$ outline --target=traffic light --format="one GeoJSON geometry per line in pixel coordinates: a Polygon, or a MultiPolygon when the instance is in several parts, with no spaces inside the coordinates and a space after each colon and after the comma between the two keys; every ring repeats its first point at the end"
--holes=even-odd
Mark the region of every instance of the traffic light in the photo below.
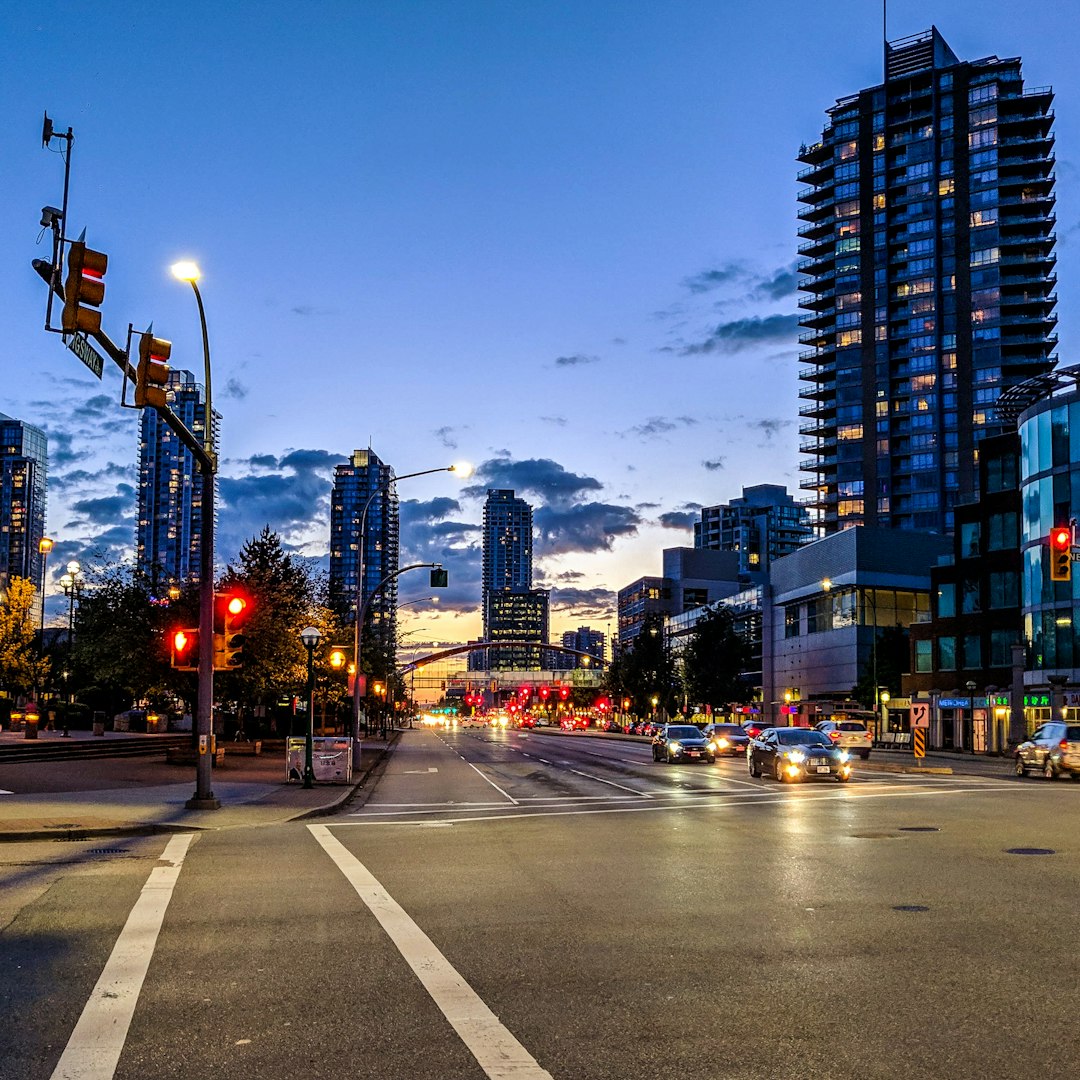
{"type": "Polygon", "coordinates": [[[440,567],[435,567],[430,572],[430,587],[435,588],[446,588],[448,585],[448,571],[440,567]]]}
{"type": "Polygon", "coordinates": [[[559,698],[564,702],[569,696],[570,690],[569,686],[565,685],[561,685],[558,692],[559,694],[559,698]]]}
{"type": "Polygon", "coordinates": [[[159,409],[166,406],[166,394],[165,385],[168,381],[169,369],[167,362],[171,354],[171,343],[155,337],[148,331],[141,335],[139,346],[139,360],[137,371],[135,390],[135,405],[139,408],[149,406],[159,409]]]}
{"type": "Polygon", "coordinates": [[[216,593],[214,599],[214,670],[234,670],[242,666],[246,658],[245,653],[246,638],[242,630],[244,621],[250,613],[252,605],[247,597],[234,593],[216,593]]]}
{"type": "Polygon", "coordinates": [[[102,312],[91,309],[99,307],[103,300],[105,289],[104,279],[108,261],[106,254],[87,248],[83,241],[75,241],[70,244],[68,255],[68,271],[64,288],[64,304],[61,320],[63,333],[83,332],[90,335],[100,332],[102,312]]]}
{"type": "Polygon", "coordinates": [[[199,659],[199,629],[180,629],[173,632],[171,644],[171,665],[175,670],[192,671],[197,671],[199,659]]]}
{"type": "Polygon", "coordinates": [[[1072,528],[1067,526],[1060,526],[1054,528],[1051,532],[1049,540],[1050,548],[1050,580],[1055,581],[1071,581],[1073,534],[1072,528]]]}

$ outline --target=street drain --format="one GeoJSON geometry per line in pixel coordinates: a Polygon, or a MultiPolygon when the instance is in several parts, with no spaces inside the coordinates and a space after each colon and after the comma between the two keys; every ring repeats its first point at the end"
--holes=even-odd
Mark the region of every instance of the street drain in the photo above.
{"type": "Polygon", "coordinates": [[[929,906],[921,905],[897,905],[891,909],[896,911],[914,913],[930,911],[929,906]]]}
{"type": "Polygon", "coordinates": [[[927,826],[908,826],[904,827],[899,827],[900,831],[921,832],[936,832],[941,830],[937,827],[927,826]]]}
{"type": "Polygon", "coordinates": [[[1020,855],[1051,855],[1056,853],[1055,849],[1039,848],[1033,848],[1021,847],[1019,848],[1007,849],[1006,853],[1020,855]]]}
{"type": "Polygon", "coordinates": [[[881,832],[872,832],[874,833],[853,834],[854,838],[871,839],[879,839],[900,838],[899,833],[881,832]]]}
{"type": "Polygon", "coordinates": [[[104,855],[120,855],[129,853],[129,849],[96,848],[96,849],[87,849],[87,854],[104,855]]]}

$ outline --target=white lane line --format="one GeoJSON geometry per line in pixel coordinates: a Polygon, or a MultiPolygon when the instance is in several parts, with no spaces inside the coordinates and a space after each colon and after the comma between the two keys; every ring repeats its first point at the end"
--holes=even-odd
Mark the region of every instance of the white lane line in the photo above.
{"type": "Polygon", "coordinates": [[[572,768],[567,770],[571,773],[577,775],[584,777],[593,781],[609,785],[613,787],[633,793],[642,798],[649,799],[654,797],[650,794],[644,793],[637,789],[622,785],[572,768]]]}
{"type": "Polygon", "coordinates": [[[434,944],[364,865],[337,840],[326,825],[310,825],[309,829],[370,910],[490,1080],[553,1080],[550,1073],[543,1069],[446,959],[434,944]]]}
{"type": "Polygon", "coordinates": [[[459,755],[464,762],[472,768],[488,783],[514,805],[519,805],[518,801],[511,796],[488,777],[478,768],[462,756],[459,755]]]}
{"type": "Polygon", "coordinates": [[[110,1080],[114,1075],[161,926],[187,851],[194,834],[182,834],[171,838],[143,888],[79,1019],[52,1076],[52,1080],[110,1080]]]}
{"type": "MultiPolygon", "coordinates": [[[[452,813],[460,813],[465,814],[482,813],[493,808],[505,808],[505,803],[485,803],[481,804],[458,804],[451,806],[436,806],[425,808],[403,808],[395,810],[370,810],[362,809],[347,816],[361,818],[403,817],[452,813]]],[[[544,799],[547,805],[569,806],[601,803],[640,802],[640,796],[614,796],[573,797],[552,797],[544,799]]],[[[528,810],[528,806],[520,804],[522,810],[528,810]]]]}
{"type": "Polygon", "coordinates": [[[483,807],[502,806],[503,802],[457,801],[450,800],[441,802],[430,802],[393,803],[373,802],[367,805],[383,808],[387,807],[404,808],[442,807],[451,808],[459,808],[475,806],[483,807]]]}

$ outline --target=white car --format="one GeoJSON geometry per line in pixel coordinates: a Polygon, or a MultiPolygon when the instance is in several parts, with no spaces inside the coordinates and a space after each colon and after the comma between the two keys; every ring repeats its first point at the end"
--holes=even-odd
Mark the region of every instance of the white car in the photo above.
{"type": "Polygon", "coordinates": [[[815,725],[815,729],[827,735],[833,744],[845,750],[850,754],[858,754],[863,761],[869,758],[874,737],[863,722],[843,719],[822,721],[815,725]]]}

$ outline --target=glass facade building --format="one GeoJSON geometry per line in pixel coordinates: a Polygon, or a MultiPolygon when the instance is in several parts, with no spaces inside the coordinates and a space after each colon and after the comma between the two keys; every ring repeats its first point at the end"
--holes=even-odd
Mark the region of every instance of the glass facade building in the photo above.
{"type": "Polygon", "coordinates": [[[1053,90],[1025,87],[1019,58],[960,61],[936,30],[887,44],[885,82],[836,101],[818,143],[802,147],[799,202],[802,290],[801,417],[803,487],[819,530],[828,534],[859,524],[950,533],[955,529],[954,506],[978,497],[977,447],[983,436],[1004,430],[994,404],[1002,391],[1052,369],[1055,362],[1053,90]]]}
{"type": "Polygon", "coordinates": [[[25,578],[31,582],[40,595],[42,585],[43,557],[39,551],[39,543],[44,536],[47,486],[47,435],[35,426],[0,413],[0,589],[5,590],[12,577],[25,578]]]}
{"type": "Polygon", "coordinates": [[[332,604],[349,623],[355,622],[358,581],[360,570],[360,544],[364,544],[362,600],[370,599],[365,624],[384,632],[393,641],[397,602],[397,582],[394,578],[375,593],[376,588],[386,575],[398,569],[399,547],[399,502],[394,486],[395,472],[371,450],[355,450],[348,463],[336,466],[331,498],[329,590],[332,604]],[[366,522],[361,521],[367,505],[366,522]]]}
{"type": "MultiPolygon", "coordinates": [[[[136,566],[150,580],[154,588],[164,591],[169,587],[198,583],[200,574],[203,477],[191,453],[153,409],[143,409],[140,422],[138,511],[136,535],[136,566]]],[[[168,406],[202,442],[205,420],[203,389],[191,372],[174,368],[169,373],[166,389],[168,406]]],[[[214,411],[213,443],[217,447],[220,433],[220,414],[214,411]]]]}

